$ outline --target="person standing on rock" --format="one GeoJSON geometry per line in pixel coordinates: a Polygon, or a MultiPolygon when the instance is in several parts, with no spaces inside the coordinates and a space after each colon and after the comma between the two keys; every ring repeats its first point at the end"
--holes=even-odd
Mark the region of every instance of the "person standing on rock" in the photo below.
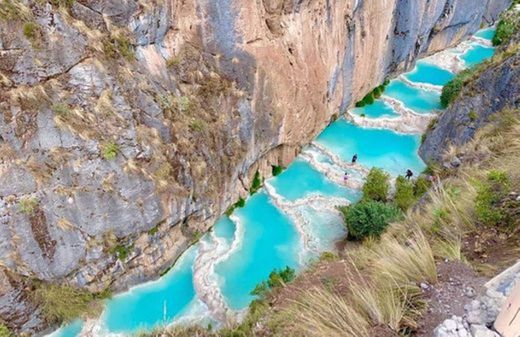
{"type": "Polygon", "coordinates": [[[409,169],[407,169],[406,173],[406,177],[409,181],[413,176],[413,172],[409,169]]]}
{"type": "Polygon", "coordinates": [[[354,155],[352,158],[351,164],[353,165],[354,164],[357,162],[358,156],[359,155],[355,154],[354,155]]]}

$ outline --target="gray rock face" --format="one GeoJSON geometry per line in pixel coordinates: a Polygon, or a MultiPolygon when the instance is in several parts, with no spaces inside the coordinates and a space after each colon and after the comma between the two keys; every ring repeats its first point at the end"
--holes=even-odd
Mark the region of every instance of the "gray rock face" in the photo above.
{"type": "Polygon", "coordinates": [[[451,144],[456,145],[461,145],[471,140],[477,131],[488,122],[491,116],[507,107],[514,108],[520,108],[520,69],[517,65],[520,60],[520,55],[516,54],[509,57],[506,61],[488,68],[475,81],[465,88],[462,94],[464,98],[456,100],[438,119],[434,129],[428,133],[419,151],[422,158],[427,162],[441,159],[443,154],[451,144]]]}
{"type": "MultiPolygon", "coordinates": [[[[160,2],[91,0],[78,0],[69,8],[58,8],[48,3],[16,0],[16,15],[0,22],[0,270],[21,277],[41,279],[50,282],[63,282],[99,291],[108,285],[116,291],[157,276],[174,262],[198,232],[206,232],[220,214],[241,195],[245,195],[256,170],[269,176],[272,164],[287,165],[305,143],[314,137],[332,118],[386,78],[413,65],[415,58],[457,43],[475,31],[484,20],[493,20],[510,2],[502,0],[470,0],[314,1],[173,0],[160,2]],[[130,253],[122,262],[114,252],[124,246],[130,253]]],[[[33,307],[20,290],[24,282],[8,283],[0,283],[0,318],[15,330],[33,333],[44,326],[37,312],[29,319],[33,307]]]]}

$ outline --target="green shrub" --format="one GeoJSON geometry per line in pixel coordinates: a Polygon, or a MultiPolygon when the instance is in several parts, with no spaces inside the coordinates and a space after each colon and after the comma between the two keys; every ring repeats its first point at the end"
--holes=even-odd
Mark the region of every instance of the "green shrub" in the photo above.
{"type": "Polygon", "coordinates": [[[478,117],[475,111],[473,110],[471,110],[468,115],[469,118],[472,123],[473,121],[477,120],[478,117]]]}
{"type": "Polygon", "coordinates": [[[276,269],[271,272],[267,281],[263,281],[256,286],[251,292],[250,294],[254,296],[263,296],[268,290],[285,286],[288,283],[292,282],[296,276],[295,270],[287,265],[285,268],[280,270],[276,269]]]}
{"type": "Polygon", "coordinates": [[[472,69],[467,69],[463,71],[458,74],[450,81],[443,87],[441,97],[441,104],[443,108],[446,108],[457,98],[467,82],[472,78],[478,68],[470,68],[472,69]]]}
{"type": "Polygon", "coordinates": [[[32,22],[25,22],[23,26],[23,33],[26,38],[32,41],[36,40],[38,38],[39,34],[39,27],[36,23],[32,22]]]}
{"type": "Polygon", "coordinates": [[[194,131],[199,132],[204,131],[206,128],[206,124],[204,121],[200,120],[193,120],[189,125],[190,129],[194,131]]]}
{"type": "Polygon", "coordinates": [[[21,213],[28,215],[30,215],[34,213],[38,204],[38,200],[34,197],[24,197],[19,200],[18,204],[18,208],[21,213]]]}
{"type": "Polygon", "coordinates": [[[510,187],[510,183],[508,175],[505,172],[494,170],[488,173],[487,179],[483,182],[477,182],[477,195],[475,201],[475,212],[478,220],[487,225],[494,226],[500,224],[504,219],[506,213],[501,210],[499,203],[509,193],[510,187]]]}
{"type": "Polygon", "coordinates": [[[421,175],[415,180],[414,185],[414,195],[417,199],[422,197],[430,188],[431,186],[431,182],[426,179],[423,175],[421,175]]]}
{"type": "Polygon", "coordinates": [[[240,196],[239,200],[228,208],[225,213],[228,217],[232,215],[232,214],[236,208],[241,208],[245,206],[245,199],[241,197],[240,196]]]}
{"type": "Polygon", "coordinates": [[[48,322],[53,323],[69,322],[79,317],[92,317],[100,313],[101,309],[101,305],[93,294],[85,290],[65,285],[42,283],[36,286],[36,290],[32,293],[32,298],[35,303],[40,306],[45,317],[48,322]]]}
{"type": "Polygon", "coordinates": [[[373,94],[374,98],[380,98],[383,92],[381,88],[382,87],[377,87],[373,90],[373,94]]]}
{"type": "Polygon", "coordinates": [[[349,206],[340,208],[343,214],[346,226],[348,230],[348,238],[356,240],[361,240],[367,237],[379,237],[390,223],[401,218],[402,214],[401,210],[397,207],[391,204],[386,204],[382,202],[374,201],[362,201],[362,202],[349,206]]]}
{"type": "Polygon", "coordinates": [[[363,103],[364,101],[365,105],[369,105],[373,104],[375,100],[374,97],[373,93],[372,92],[368,94],[363,98],[363,103]]]}
{"type": "Polygon", "coordinates": [[[505,17],[500,20],[497,26],[495,34],[492,40],[493,46],[497,46],[509,40],[518,29],[518,24],[516,23],[514,18],[505,17]]]}
{"type": "Polygon", "coordinates": [[[114,141],[110,141],[105,143],[101,145],[102,155],[105,160],[113,160],[116,158],[118,151],[118,146],[114,141]]]}
{"type": "Polygon", "coordinates": [[[250,194],[252,195],[258,191],[262,186],[262,178],[258,170],[257,170],[254,176],[250,190],[250,194]]]}
{"type": "Polygon", "coordinates": [[[358,101],[355,105],[355,107],[360,108],[360,107],[364,107],[366,105],[364,101],[362,100],[360,101],[358,101]]]}
{"type": "Polygon", "coordinates": [[[372,200],[385,202],[390,188],[390,175],[379,168],[372,168],[368,175],[367,175],[365,183],[363,187],[363,200],[372,200]]]}
{"type": "Polygon", "coordinates": [[[132,248],[121,244],[120,244],[110,249],[111,253],[116,255],[119,260],[124,261],[128,256],[132,248]]]}
{"type": "Polygon", "coordinates": [[[272,165],[272,174],[273,176],[277,176],[281,174],[283,172],[284,168],[285,167],[274,165],[272,165]]]}
{"type": "Polygon", "coordinates": [[[0,337],[11,337],[12,335],[11,331],[10,330],[5,324],[1,323],[0,324],[0,337]]]}
{"type": "Polygon", "coordinates": [[[398,207],[403,211],[405,211],[411,206],[415,203],[416,199],[414,192],[414,184],[408,180],[404,177],[400,175],[396,180],[396,189],[394,197],[394,204],[398,207]]]}
{"type": "Polygon", "coordinates": [[[159,229],[159,225],[157,225],[148,230],[148,234],[150,235],[154,235],[158,233],[159,229]]]}
{"type": "Polygon", "coordinates": [[[132,61],[135,60],[135,55],[134,51],[133,46],[128,38],[122,34],[118,34],[104,40],[103,45],[103,50],[106,55],[111,58],[116,58],[120,56],[124,58],[128,61],[132,61]]]}
{"type": "Polygon", "coordinates": [[[69,105],[62,103],[55,103],[57,104],[53,104],[51,108],[54,113],[61,116],[65,116],[69,114],[71,110],[69,105]]]}

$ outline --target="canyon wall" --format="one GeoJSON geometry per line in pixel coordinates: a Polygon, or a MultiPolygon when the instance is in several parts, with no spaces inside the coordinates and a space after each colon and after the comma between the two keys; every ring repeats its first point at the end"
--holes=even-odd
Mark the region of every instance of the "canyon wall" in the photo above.
{"type": "Polygon", "coordinates": [[[0,264],[0,319],[16,330],[35,331],[45,325],[29,299],[28,279],[70,283],[96,292],[108,287],[117,290],[158,276],[240,196],[246,195],[255,171],[269,176],[272,165],[287,165],[304,145],[338,115],[386,78],[412,66],[416,58],[456,44],[485,24],[491,24],[510,1],[504,0],[165,0],[161,1],[127,0],[27,1],[13,0],[0,3],[0,264]]]}

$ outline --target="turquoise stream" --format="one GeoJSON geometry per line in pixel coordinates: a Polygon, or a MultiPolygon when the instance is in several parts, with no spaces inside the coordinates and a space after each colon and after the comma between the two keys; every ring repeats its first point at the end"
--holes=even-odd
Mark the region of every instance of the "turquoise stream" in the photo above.
{"type": "MultiPolygon", "coordinates": [[[[273,269],[289,266],[299,270],[322,251],[333,249],[335,243],[344,237],[345,230],[338,212],[332,205],[336,202],[353,202],[359,199],[361,191],[343,186],[342,173],[347,169],[351,174],[351,179],[362,181],[365,172],[372,167],[381,167],[395,176],[409,169],[418,173],[426,167],[417,154],[420,141],[420,134],[400,134],[388,129],[375,129],[359,127],[341,117],[325,129],[316,139],[313,146],[305,148],[302,154],[280,175],[267,180],[265,187],[247,200],[245,207],[236,210],[231,218],[223,216],[208,234],[184,253],[169,272],[158,280],[135,287],[107,301],[105,310],[100,319],[95,323],[94,336],[126,336],[139,331],[190,319],[211,319],[211,309],[198,298],[194,266],[203,246],[212,243],[227,252],[211,267],[212,278],[217,281],[211,291],[221,295],[230,311],[239,312],[246,308],[254,298],[250,293],[258,283],[266,279],[273,269]],[[358,167],[347,166],[354,154],[358,154],[358,167]]],[[[440,108],[439,91],[422,89],[420,85],[410,85],[401,80],[392,80],[384,94],[398,101],[417,114],[434,113],[440,108]]],[[[442,86],[455,75],[434,64],[420,60],[414,69],[404,76],[408,81],[442,86]]],[[[381,100],[376,100],[375,104],[350,111],[355,114],[364,114],[367,118],[401,117],[392,107],[381,100]]],[[[494,48],[472,43],[467,51],[459,57],[470,67],[493,55],[494,48]]],[[[53,333],[53,337],[78,337],[84,325],[79,319],[53,333]]],[[[476,35],[488,39],[492,37],[493,29],[480,30],[476,35]]]]}

